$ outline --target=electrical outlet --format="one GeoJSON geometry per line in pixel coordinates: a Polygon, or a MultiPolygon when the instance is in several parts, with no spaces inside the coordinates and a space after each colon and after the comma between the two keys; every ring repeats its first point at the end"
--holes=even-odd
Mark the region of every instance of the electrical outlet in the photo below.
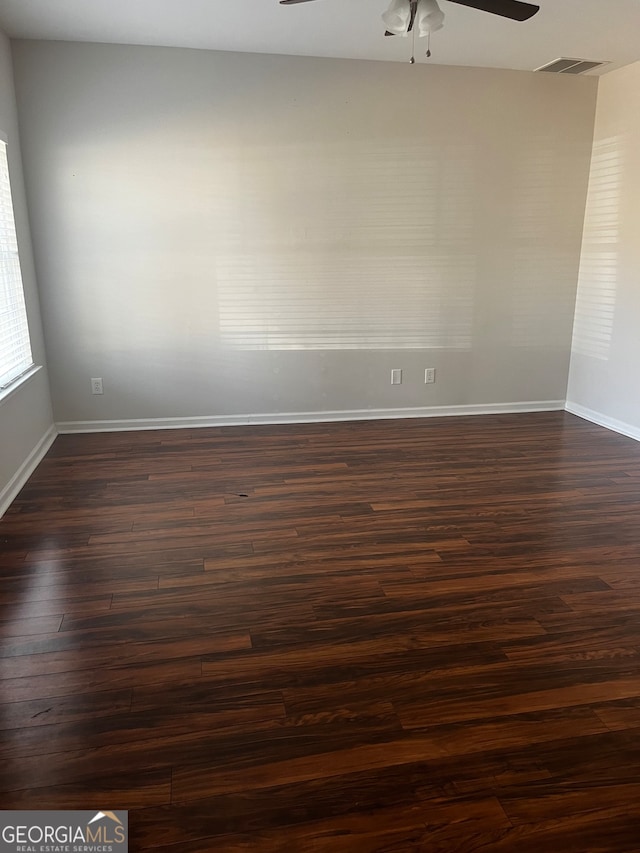
{"type": "Polygon", "coordinates": [[[425,384],[434,384],[436,380],[436,373],[435,368],[426,368],[425,371],[424,380],[425,384]]]}
{"type": "Polygon", "coordinates": [[[103,382],[102,378],[91,378],[91,390],[93,395],[103,395],[103,382]]]}
{"type": "Polygon", "coordinates": [[[397,385],[402,384],[402,369],[391,369],[391,385],[397,385]]]}

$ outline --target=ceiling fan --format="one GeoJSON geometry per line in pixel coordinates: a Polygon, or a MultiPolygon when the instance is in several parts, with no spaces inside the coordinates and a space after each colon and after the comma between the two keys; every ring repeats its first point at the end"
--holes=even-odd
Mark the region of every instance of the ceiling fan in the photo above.
{"type": "MultiPolygon", "coordinates": [[[[429,35],[442,27],[444,16],[438,5],[437,0],[392,0],[390,8],[382,16],[387,27],[386,36],[405,35],[412,31],[417,17],[419,22],[420,36],[429,35]]],[[[517,0],[448,0],[455,3],[518,21],[526,21],[539,11],[540,6],[517,0]]],[[[313,1],[311,0],[280,0],[280,5],[291,5],[313,1]]]]}

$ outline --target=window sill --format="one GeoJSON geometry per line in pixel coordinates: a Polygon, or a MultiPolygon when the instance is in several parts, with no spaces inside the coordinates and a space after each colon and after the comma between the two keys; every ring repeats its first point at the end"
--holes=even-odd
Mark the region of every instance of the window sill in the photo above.
{"type": "Polygon", "coordinates": [[[42,369],[42,365],[33,365],[27,372],[23,374],[8,386],[0,391],[0,406],[14,395],[42,369]]]}

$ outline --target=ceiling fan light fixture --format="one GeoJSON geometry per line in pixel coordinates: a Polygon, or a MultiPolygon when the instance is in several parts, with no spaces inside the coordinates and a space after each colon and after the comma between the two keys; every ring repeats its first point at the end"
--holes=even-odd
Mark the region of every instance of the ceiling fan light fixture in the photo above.
{"type": "Polygon", "coordinates": [[[410,0],[392,0],[388,10],[382,14],[382,19],[388,32],[394,35],[407,37],[411,20],[411,5],[410,0]]]}
{"type": "Polygon", "coordinates": [[[425,37],[443,28],[445,16],[438,4],[436,0],[419,0],[417,17],[418,31],[420,37],[425,37]]]}
{"type": "MultiPolygon", "coordinates": [[[[410,31],[412,20],[412,5],[411,0],[392,0],[388,10],[382,14],[382,19],[388,32],[394,35],[406,37],[410,31]]],[[[445,17],[436,0],[417,0],[417,11],[416,18],[419,37],[425,37],[443,28],[445,17]]]]}

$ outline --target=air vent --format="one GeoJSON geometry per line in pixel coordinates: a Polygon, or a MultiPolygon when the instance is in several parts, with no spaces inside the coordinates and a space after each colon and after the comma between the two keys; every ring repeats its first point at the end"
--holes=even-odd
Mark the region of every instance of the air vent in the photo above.
{"type": "Polygon", "coordinates": [[[610,63],[606,61],[591,61],[582,59],[568,58],[559,58],[534,70],[538,72],[581,74],[610,63]]]}

